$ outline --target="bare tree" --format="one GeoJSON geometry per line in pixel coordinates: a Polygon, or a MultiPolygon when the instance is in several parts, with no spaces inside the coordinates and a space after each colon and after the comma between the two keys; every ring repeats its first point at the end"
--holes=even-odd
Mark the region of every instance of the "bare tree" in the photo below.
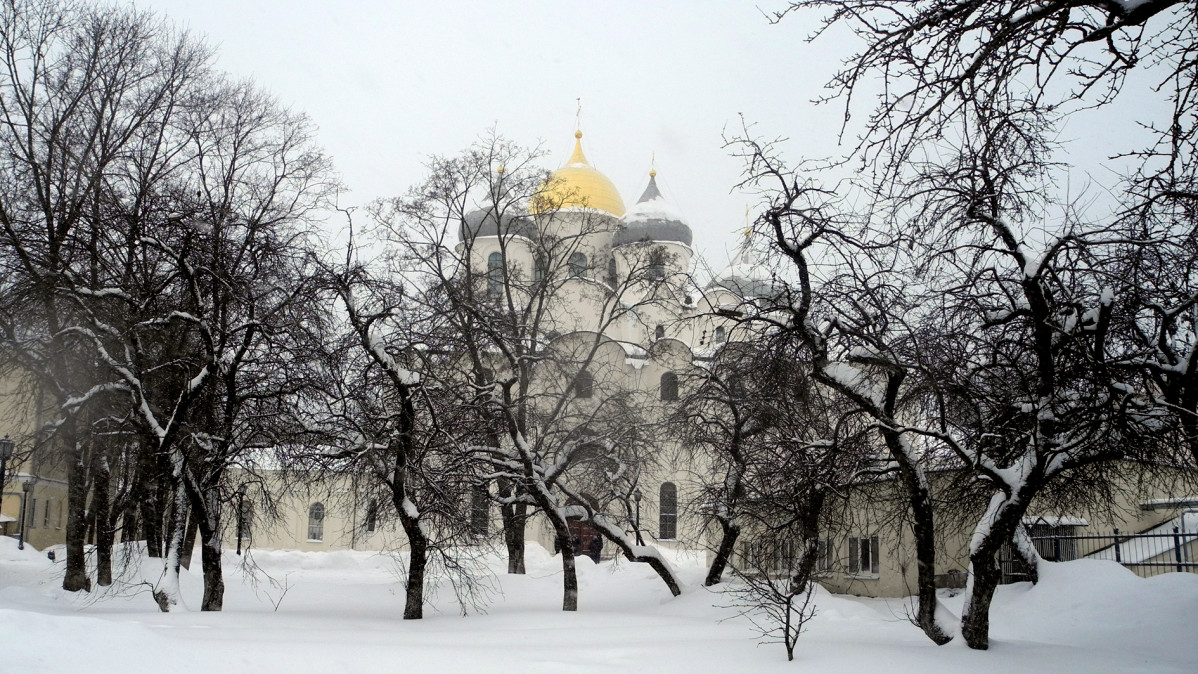
{"type": "MultiPolygon", "coordinates": [[[[677,594],[679,586],[666,562],[650,546],[639,546],[625,535],[619,515],[604,512],[607,502],[588,500],[579,485],[606,481],[612,494],[624,493],[645,459],[639,436],[621,431],[633,418],[635,390],[622,383],[623,348],[605,334],[616,324],[637,320],[637,309],[659,301],[653,290],[666,282],[648,277],[653,247],[630,246],[617,279],[595,264],[594,239],[613,225],[589,210],[562,211],[545,185],[545,173],[534,166],[536,157],[497,138],[487,138],[459,157],[432,160],[429,180],[407,196],[384,205],[376,215],[382,240],[411,258],[414,284],[425,291],[425,302],[448,318],[447,341],[459,367],[457,380],[473,384],[468,402],[484,422],[476,444],[477,457],[489,467],[486,477],[500,485],[496,498],[504,512],[505,527],[522,527],[530,509],[537,509],[551,525],[564,563],[564,610],[577,609],[577,589],[570,519],[585,519],[633,560],[648,562],[677,594]]],[[[522,554],[523,536],[511,530],[506,537],[510,555],[522,554]]]]}
{"type": "Polygon", "coordinates": [[[40,446],[61,448],[68,475],[67,562],[64,589],[83,590],[90,586],[84,565],[83,546],[89,465],[87,434],[93,416],[92,405],[118,387],[98,367],[87,337],[74,330],[80,322],[78,300],[88,292],[100,292],[111,280],[98,273],[104,260],[107,229],[101,219],[106,199],[104,179],[135,160],[148,158],[138,152],[151,129],[164,129],[175,101],[206,66],[208,51],[144,13],[72,6],[50,1],[7,2],[0,10],[0,50],[4,65],[0,80],[0,138],[4,177],[0,198],[5,298],[2,330],[5,346],[23,369],[37,376],[41,390],[56,400],[60,416],[50,425],[54,437],[40,446]]]}

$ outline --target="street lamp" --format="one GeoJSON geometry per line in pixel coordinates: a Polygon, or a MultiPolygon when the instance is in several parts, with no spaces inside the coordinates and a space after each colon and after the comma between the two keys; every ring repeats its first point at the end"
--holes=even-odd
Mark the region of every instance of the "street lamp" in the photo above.
{"type": "Polygon", "coordinates": [[[641,533],[640,520],[640,505],[643,495],[639,487],[634,490],[633,496],[636,506],[636,511],[635,532],[637,545],[642,546],[644,545],[641,533]]]}
{"type": "Polygon", "coordinates": [[[22,496],[20,510],[21,527],[18,542],[18,550],[24,550],[25,532],[27,526],[26,505],[29,495],[33,488],[33,484],[32,480],[28,480],[22,483],[22,496]]]}
{"type": "Polygon", "coordinates": [[[246,484],[241,484],[237,490],[238,503],[237,514],[237,535],[236,554],[240,556],[242,551],[241,549],[242,543],[244,520],[244,498],[246,494],[247,488],[246,484]]]}
{"type": "Polygon", "coordinates": [[[6,466],[7,462],[11,457],[14,451],[15,443],[7,435],[0,440],[0,494],[2,494],[6,476],[6,466]]]}

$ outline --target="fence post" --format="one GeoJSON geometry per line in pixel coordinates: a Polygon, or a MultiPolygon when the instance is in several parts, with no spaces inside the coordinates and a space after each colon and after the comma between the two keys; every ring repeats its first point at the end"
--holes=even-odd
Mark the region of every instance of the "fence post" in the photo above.
{"type": "Polygon", "coordinates": [[[1181,551],[1181,540],[1178,527],[1173,527],[1173,537],[1175,546],[1174,550],[1176,563],[1176,569],[1179,573],[1183,571],[1181,551]]]}
{"type": "Polygon", "coordinates": [[[1119,536],[1119,529],[1115,527],[1114,532],[1114,543],[1115,561],[1122,564],[1120,543],[1119,536]]]}

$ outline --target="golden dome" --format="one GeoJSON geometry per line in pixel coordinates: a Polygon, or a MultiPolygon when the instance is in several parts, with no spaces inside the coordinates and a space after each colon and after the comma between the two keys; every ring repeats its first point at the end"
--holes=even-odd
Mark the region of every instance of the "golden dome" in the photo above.
{"type": "Polygon", "coordinates": [[[530,210],[533,214],[558,208],[585,207],[601,210],[621,218],[625,212],[625,206],[613,183],[605,176],[589,164],[581,148],[582,131],[575,131],[576,143],[571,157],[563,167],[552,173],[546,186],[534,197],[530,210]]]}

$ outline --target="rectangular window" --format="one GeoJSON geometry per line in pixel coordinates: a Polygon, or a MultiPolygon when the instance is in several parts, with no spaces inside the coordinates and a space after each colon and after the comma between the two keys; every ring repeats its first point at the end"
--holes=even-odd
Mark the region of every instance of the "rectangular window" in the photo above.
{"type": "Polygon", "coordinates": [[[44,503],[43,520],[42,527],[47,529],[50,528],[51,510],[52,502],[47,499],[44,503]]]}
{"type": "Polygon", "coordinates": [[[879,563],[878,536],[856,537],[849,539],[849,574],[866,576],[867,575],[877,576],[880,570],[879,563]]]}
{"type": "Polygon", "coordinates": [[[27,509],[25,526],[28,528],[36,528],[36,512],[38,504],[38,499],[32,498],[30,507],[27,509]]]}
{"type": "Polygon", "coordinates": [[[830,540],[824,539],[820,539],[817,543],[817,553],[816,568],[817,572],[826,573],[831,571],[833,567],[833,547],[830,540]]]}

